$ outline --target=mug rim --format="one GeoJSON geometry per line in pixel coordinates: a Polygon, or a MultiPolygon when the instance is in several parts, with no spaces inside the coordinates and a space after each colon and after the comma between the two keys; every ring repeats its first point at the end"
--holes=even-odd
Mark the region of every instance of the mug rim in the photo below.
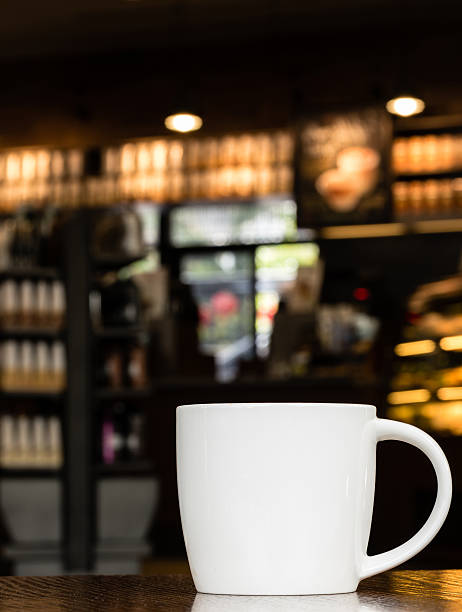
{"type": "Polygon", "coordinates": [[[214,407],[219,408],[231,407],[236,408],[257,407],[255,408],[276,407],[280,407],[319,408],[345,408],[372,409],[376,412],[376,406],[371,404],[367,404],[343,402],[259,402],[240,402],[236,403],[232,402],[225,402],[215,403],[206,403],[184,404],[177,406],[177,410],[182,409],[204,408],[206,407],[210,408],[214,407]]]}

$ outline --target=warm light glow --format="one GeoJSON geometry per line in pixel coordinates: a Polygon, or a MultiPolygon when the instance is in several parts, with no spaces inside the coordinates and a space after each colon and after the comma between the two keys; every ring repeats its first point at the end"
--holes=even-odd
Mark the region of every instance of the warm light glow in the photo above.
{"type": "Polygon", "coordinates": [[[386,108],[389,113],[404,117],[408,117],[422,112],[425,107],[424,101],[418,98],[411,96],[400,96],[387,101],[386,108]]]}
{"type": "Polygon", "coordinates": [[[50,154],[47,150],[42,150],[37,153],[36,170],[37,176],[43,179],[48,177],[50,173],[50,154]]]}
{"type": "Polygon", "coordinates": [[[422,340],[416,341],[403,343],[399,344],[395,347],[395,353],[399,356],[408,356],[428,354],[433,352],[435,350],[436,346],[435,342],[431,340],[422,340]]]}
{"type": "Polygon", "coordinates": [[[462,335],[455,336],[451,336],[445,337],[440,340],[440,346],[443,350],[448,351],[457,351],[462,350],[462,335]]]}
{"type": "Polygon", "coordinates": [[[167,116],[164,123],[166,127],[170,130],[184,133],[188,132],[195,131],[201,128],[203,123],[202,119],[197,115],[192,114],[188,113],[178,113],[167,116]]]}
{"type": "Polygon", "coordinates": [[[389,404],[395,405],[399,404],[414,403],[425,402],[429,400],[431,395],[427,389],[413,389],[415,390],[398,391],[390,393],[387,398],[389,404]]]}
{"type": "Polygon", "coordinates": [[[32,180],[35,178],[36,166],[36,159],[35,155],[29,152],[25,152],[22,157],[22,178],[25,180],[32,180]]]}
{"type": "Polygon", "coordinates": [[[6,163],[6,177],[8,181],[15,181],[20,179],[21,173],[21,161],[19,155],[15,153],[12,153],[8,155],[6,163]]]}
{"type": "Polygon", "coordinates": [[[455,435],[462,435],[462,402],[458,401],[446,402],[442,404],[437,402],[425,404],[421,409],[421,416],[428,420],[432,429],[442,431],[447,431],[455,435]]]}
{"type": "Polygon", "coordinates": [[[393,407],[387,411],[387,416],[391,418],[422,426],[421,419],[426,421],[425,429],[448,432],[458,436],[462,435],[462,401],[453,401],[451,402],[431,402],[416,406],[410,406],[406,405],[393,407]]]}
{"type": "Polygon", "coordinates": [[[436,391],[437,397],[441,400],[457,400],[462,399],[462,387],[442,387],[436,391]]]}
{"type": "Polygon", "coordinates": [[[123,174],[130,174],[134,172],[136,168],[136,148],[134,144],[127,143],[122,147],[121,158],[121,168],[123,174]]]}
{"type": "Polygon", "coordinates": [[[416,411],[416,407],[410,406],[402,405],[404,406],[396,406],[388,409],[387,414],[388,417],[397,420],[406,421],[404,422],[412,423],[415,417],[416,411]]]}

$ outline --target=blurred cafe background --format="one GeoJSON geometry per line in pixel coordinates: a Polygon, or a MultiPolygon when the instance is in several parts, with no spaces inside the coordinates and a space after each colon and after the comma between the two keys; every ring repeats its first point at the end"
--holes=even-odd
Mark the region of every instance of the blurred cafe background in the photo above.
{"type": "MultiPolygon", "coordinates": [[[[2,82],[0,101],[0,574],[56,574],[69,572],[146,573],[187,570],[176,495],[175,408],[181,403],[277,401],[373,403],[379,415],[414,424],[433,434],[448,455],[454,478],[454,500],[447,522],[432,544],[410,562],[407,567],[445,568],[462,566],[462,534],[458,519],[462,511],[462,82],[459,76],[462,11],[458,3],[339,0],[300,2],[296,0],[42,0],[3,0],[0,9],[0,59],[2,82]]],[[[430,464],[416,449],[394,442],[378,446],[376,500],[369,551],[376,554],[404,542],[423,524],[432,506],[437,485],[430,464]]]]}

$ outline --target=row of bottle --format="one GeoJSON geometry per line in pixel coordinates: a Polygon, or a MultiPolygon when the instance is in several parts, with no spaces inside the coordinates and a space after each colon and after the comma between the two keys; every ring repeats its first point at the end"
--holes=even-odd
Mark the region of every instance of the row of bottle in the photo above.
{"type": "Polygon", "coordinates": [[[3,414],[0,418],[0,467],[5,468],[27,468],[31,469],[50,468],[61,468],[63,460],[61,425],[57,416],[46,417],[41,415],[34,416],[3,414]]]}
{"type": "Polygon", "coordinates": [[[43,340],[39,342],[7,340],[0,345],[0,382],[1,388],[7,391],[37,391],[58,392],[63,390],[66,385],[66,353],[64,343],[60,341],[56,341],[49,344],[43,340]]]}
{"type": "Polygon", "coordinates": [[[103,171],[107,175],[165,172],[171,170],[204,168],[209,169],[224,166],[259,166],[291,163],[293,158],[294,144],[293,136],[287,132],[278,132],[273,134],[266,133],[246,134],[216,138],[194,139],[184,141],[174,140],[164,140],[144,141],[137,143],[127,143],[122,146],[108,148],[103,155],[103,171]]]}
{"type": "Polygon", "coordinates": [[[128,347],[117,346],[113,346],[103,349],[102,369],[98,373],[98,382],[102,387],[114,389],[119,389],[125,387],[130,387],[136,389],[142,389],[147,387],[148,383],[146,347],[138,345],[126,346],[128,347]]]}
{"type": "Polygon", "coordinates": [[[62,281],[56,280],[49,282],[44,280],[32,281],[28,279],[18,281],[11,279],[7,279],[0,284],[0,318],[2,326],[8,328],[27,328],[36,327],[46,329],[59,329],[64,324],[66,305],[65,289],[62,281]]]}
{"type": "MultiPolygon", "coordinates": [[[[294,152],[294,136],[288,132],[280,131],[273,133],[265,133],[230,135],[219,138],[208,138],[185,140],[174,140],[160,139],[130,143],[106,149],[103,153],[103,172],[108,175],[154,172],[186,168],[214,168],[219,166],[240,165],[262,165],[291,163],[294,152]]],[[[27,182],[27,183],[77,179],[83,176],[85,165],[84,151],[80,149],[59,150],[31,149],[17,150],[0,153],[0,182],[12,183],[27,182]]]]}
{"type": "Polygon", "coordinates": [[[84,154],[83,150],[74,149],[70,150],[56,150],[52,151],[44,149],[38,150],[18,150],[0,153],[0,182],[9,183],[20,183],[41,182],[66,178],[78,178],[83,175],[84,167],[84,154]]]}
{"type": "Polygon", "coordinates": [[[128,176],[112,177],[93,177],[81,182],[65,182],[52,185],[38,185],[0,186],[0,202],[4,210],[12,210],[19,203],[26,201],[40,205],[50,201],[57,206],[71,206],[109,204],[119,200],[146,199],[158,202],[178,202],[184,200],[260,196],[291,193],[293,186],[293,169],[289,164],[280,166],[264,166],[256,167],[246,166],[226,167],[213,170],[146,174],[140,173],[128,176]]]}
{"type": "Polygon", "coordinates": [[[109,465],[114,463],[135,461],[143,458],[144,454],[144,445],[143,432],[145,429],[145,422],[142,414],[128,406],[123,402],[117,402],[103,412],[101,427],[101,454],[100,458],[103,464],[109,465]]]}
{"type": "Polygon", "coordinates": [[[247,166],[225,167],[213,170],[184,172],[177,171],[168,173],[146,174],[141,173],[117,178],[89,179],[87,183],[86,197],[89,202],[96,203],[108,203],[117,199],[148,199],[159,202],[170,201],[175,202],[183,200],[202,199],[215,199],[234,196],[243,197],[255,195],[266,195],[280,193],[288,193],[292,191],[293,171],[290,165],[253,167],[247,166]]]}
{"type": "Polygon", "coordinates": [[[394,142],[392,149],[392,165],[394,172],[398,174],[411,173],[437,172],[450,171],[462,168],[462,134],[443,134],[439,135],[430,134],[426,135],[397,138],[394,142]]]}
{"type": "Polygon", "coordinates": [[[398,181],[393,184],[393,200],[396,217],[420,216],[447,217],[462,214],[462,179],[441,179],[439,180],[433,180],[402,182],[398,181]]]}
{"type": "Polygon", "coordinates": [[[49,182],[45,181],[8,183],[0,183],[0,201],[2,209],[6,211],[10,211],[15,210],[18,204],[28,203],[37,207],[50,203],[56,206],[73,206],[86,205],[88,200],[84,179],[60,180],[49,182]]]}

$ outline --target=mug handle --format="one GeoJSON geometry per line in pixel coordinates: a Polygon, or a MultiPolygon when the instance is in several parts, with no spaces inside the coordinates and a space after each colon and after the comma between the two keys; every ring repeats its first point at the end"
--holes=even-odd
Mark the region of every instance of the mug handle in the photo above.
{"type": "Polygon", "coordinates": [[[448,513],[452,495],[452,482],[450,469],[446,457],[438,444],[426,433],[414,426],[401,422],[385,419],[376,419],[376,441],[391,440],[403,441],[415,446],[425,453],[430,460],[437,476],[437,496],[432,512],[424,525],[412,538],[403,544],[387,552],[371,556],[364,555],[360,575],[360,580],[392,568],[408,560],[422,550],[434,537],[441,527],[448,513]]]}

